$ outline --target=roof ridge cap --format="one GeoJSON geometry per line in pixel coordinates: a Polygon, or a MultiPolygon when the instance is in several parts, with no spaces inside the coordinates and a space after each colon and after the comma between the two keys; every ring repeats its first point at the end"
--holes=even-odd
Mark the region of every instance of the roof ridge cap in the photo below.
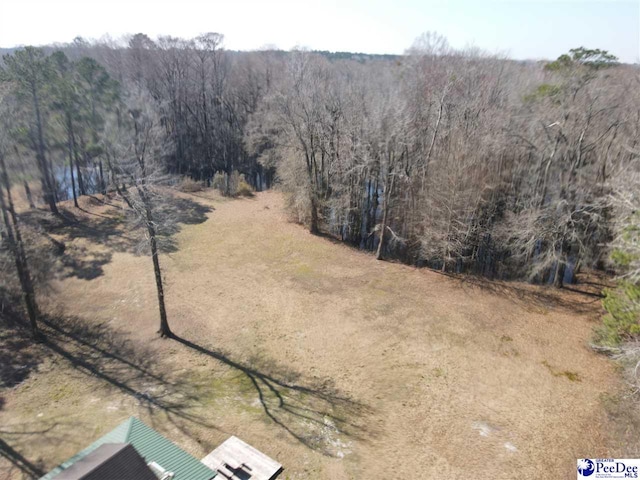
{"type": "Polygon", "coordinates": [[[129,439],[130,435],[135,421],[139,421],[136,417],[132,416],[128,418],[128,425],[127,430],[125,436],[125,442],[130,444],[129,439]]]}

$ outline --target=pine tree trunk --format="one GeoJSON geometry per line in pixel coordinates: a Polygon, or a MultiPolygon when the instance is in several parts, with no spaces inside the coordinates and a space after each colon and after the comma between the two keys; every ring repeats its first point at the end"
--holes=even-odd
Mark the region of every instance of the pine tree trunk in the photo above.
{"type": "Polygon", "coordinates": [[[80,169],[80,165],[79,156],[75,154],[76,166],[76,172],[78,185],[80,193],[80,195],[86,195],[86,190],[84,184],[83,176],[81,171],[80,169]]]}
{"type": "Polygon", "coordinates": [[[71,135],[69,132],[68,137],[68,150],[70,170],[70,174],[72,186],[72,191],[75,208],[80,208],[77,200],[77,196],[75,180],[74,172],[73,153],[73,144],[71,135]]]}
{"type": "Polygon", "coordinates": [[[13,255],[27,311],[34,340],[39,341],[41,337],[37,324],[38,311],[33,284],[29,269],[19,226],[19,221],[14,208],[6,166],[4,158],[0,155],[0,172],[7,196],[6,202],[0,188],[0,207],[5,225],[6,229],[6,236],[13,255]]]}
{"type": "Polygon", "coordinates": [[[23,182],[25,192],[29,205],[29,207],[33,209],[36,208],[33,199],[33,197],[28,183],[25,179],[23,182]]]}
{"type": "Polygon", "coordinates": [[[26,179],[26,174],[24,166],[18,147],[14,145],[14,150],[18,159],[19,168],[23,177],[23,184],[25,192],[29,205],[29,207],[33,209],[36,208],[33,199],[32,193],[27,180],[26,179]]]}
{"type": "Polygon", "coordinates": [[[102,160],[100,159],[98,164],[99,166],[99,172],[101,187],[101,193],[105,196],[107,192],[106,189],[106,185],[104,177],[102,160]]]}
{"type": "Polygon", "coordinates": [[[59,214],[55,200],[51,174],[46,158],[45,149],[43,127],[36,85],[32,83],[31,88],[32,99],[36,117],[37,143],[37,160],[40,167],[41,180],[44,198],[52,213],[57,215],[59,214]]]}
{"type": "Polygon", "coordinates": [[[75,139],[75,134],[71,131],[74,154],[76,169],[77,178],[79,190],[81,195],[83,196],[87,194],[86,191],[83,176],[81,170],[81,163],[80,156],[78,150],[78,145],[75,139]]]}

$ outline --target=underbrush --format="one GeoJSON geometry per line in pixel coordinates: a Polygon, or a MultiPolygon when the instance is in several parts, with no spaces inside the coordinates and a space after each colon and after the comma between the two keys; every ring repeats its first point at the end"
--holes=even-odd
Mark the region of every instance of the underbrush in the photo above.
{"type": "Polygon", "coordinates": [[[594,349],[609,353],[618,363],[622,369],[624,377],[630,387],[629,397],[633,399],[636,409],[640,409],[640,246],[640,218],[636,212],[637,208],[633,207],[633,211],[621,216],[624,220],[619,228],[616,246],[611,252],[610,261],[619,275],[617,287],[604,290],[603,308],[606,312],[602,320],[602,325],[596,329],[594,349]]]}
{"type": "Polygon", "coordinates": [[[238,183],[236,195],[238,196],[251,197],[255,194],[254,193],[252,187],[245,181],[244,176],[241,176],[241,177],[238,183]]]}
{"type": "Polygon", "coordinates": [[[202,191],[204,188],[201,182],[198,182],[188,177],[184,177],[181,181],[177,186],[177,189],[182,192],[189,193],[194,193],[202,191]]]}
{"type": "Polygon", "coordinates": [[[640,338],[640,285],[624,281],[617,288],[611,289],[605,289],[604,294],[603,306],[607,313],[603,318],[603,325],[596,330],[596,343],[600,345],[609,346],[616,346],[626,342],[632,342],[640,338]]]}
{"type": "Polygon", "coordinates": [[[591,346],[594,350],[608,355],[616,362],[626,386],[622,391],[607,398],[603,403],[610,420],[616,431],[611,434],[613,444],[618,443],[618,451],[624,451],[628,458],[636,457],[640,451],[640,443],[637,433],[640,428],[640,285],[623,281],[615,288],[604,290],[603,306],[607,313],[603,318],[602,325],[595,330],[595,343],[591,346]]]}
{"type": "Polygon", "coordinates": [[[249,185],[244,176],[237,171],[234,170],[230,175],[223,172],[219,172],[214,175],[212,186],[220,192],[223,196],[232,197],[242,196],[247,197],[251,197],[254,195],[253,188],[249,185]]]}

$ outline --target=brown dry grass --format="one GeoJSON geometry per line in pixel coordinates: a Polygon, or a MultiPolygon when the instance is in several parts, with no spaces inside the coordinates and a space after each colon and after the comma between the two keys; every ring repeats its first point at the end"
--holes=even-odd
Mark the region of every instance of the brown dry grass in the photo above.
{"type": "MultiPolygon", "coordinates": [[[[621,388],[613,365],[586,346],[599,310],[597,298],[569,292],[560,295],[526,285],[469,281],[393,263],[378,262],[371,256],[312,235],[286,220],[280,193],[260,193],[253,199],[227,200],[207,192],[175,195],[211,207],[205,222],[185,226],[176,234],[177,250],[160,257],[166,275],[168,309],[173,330],[183,341],[158,339],[154,284],[150,259],[104,242],[105,237],[77,236],[72,229],[58,231],[57,237],[67,242],[69,251],[90,258],[108,253],[95,276],[60,275],[42,301],[49,320],[47,343],[35,348],[43,360],[27,380],[5,391],[0,417],[5,443],[39,469],[50,469],[132,414],[136,415],[200,458],[233,433],[285,464],[284,479],[436,478],[516,478],[574,478],[576,457],[624,456],[623,446],[611,444],[602,398],[621,388]]],[[[110,215],[109,207],[86,205],[93,214],[110,215]]],[[[0,459],[0,476],[11,469],[18,479],[18,469],[0,459]]],[[[86,214],[86,222],[102,218],[86,214]]]]}

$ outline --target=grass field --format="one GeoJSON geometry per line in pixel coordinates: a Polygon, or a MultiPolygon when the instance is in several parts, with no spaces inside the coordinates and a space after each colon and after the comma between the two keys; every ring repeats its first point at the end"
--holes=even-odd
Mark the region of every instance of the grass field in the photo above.
{"type": "MultiPolygon", "coordinates": [[[[205,192],[197,195],[176,194],[181,221],[162,257],[170,324],[178,340],[157,339],[158,317],[151,259],[135,252],[135,238],[124,234],[116,209],[83,199],[84,226],[65,226],[50,234],[68,245],[55,280],[41,296],[48,342],[23,349],[13,368],[27,378],[1,392],[0,411],[0,478],[22,478],[51,468],[134,414],[200,459],[230,435],[238,436],[284,464],[283,479],[457,478],[575,478],[575,460],[580,457],[623,456],[625,447],[615,442],[606,408],[621,387],[613,364],[587,347],[601,305],[595,296],[569,292],[558,293],[522,284],[465,280],[388,262],[311,234],[287,220],[281,194],[267,191],[249,199],[226,200],[205,192]]],[[[3,349],[22,341],[18,335],[3,335],[3,349]]]]}

